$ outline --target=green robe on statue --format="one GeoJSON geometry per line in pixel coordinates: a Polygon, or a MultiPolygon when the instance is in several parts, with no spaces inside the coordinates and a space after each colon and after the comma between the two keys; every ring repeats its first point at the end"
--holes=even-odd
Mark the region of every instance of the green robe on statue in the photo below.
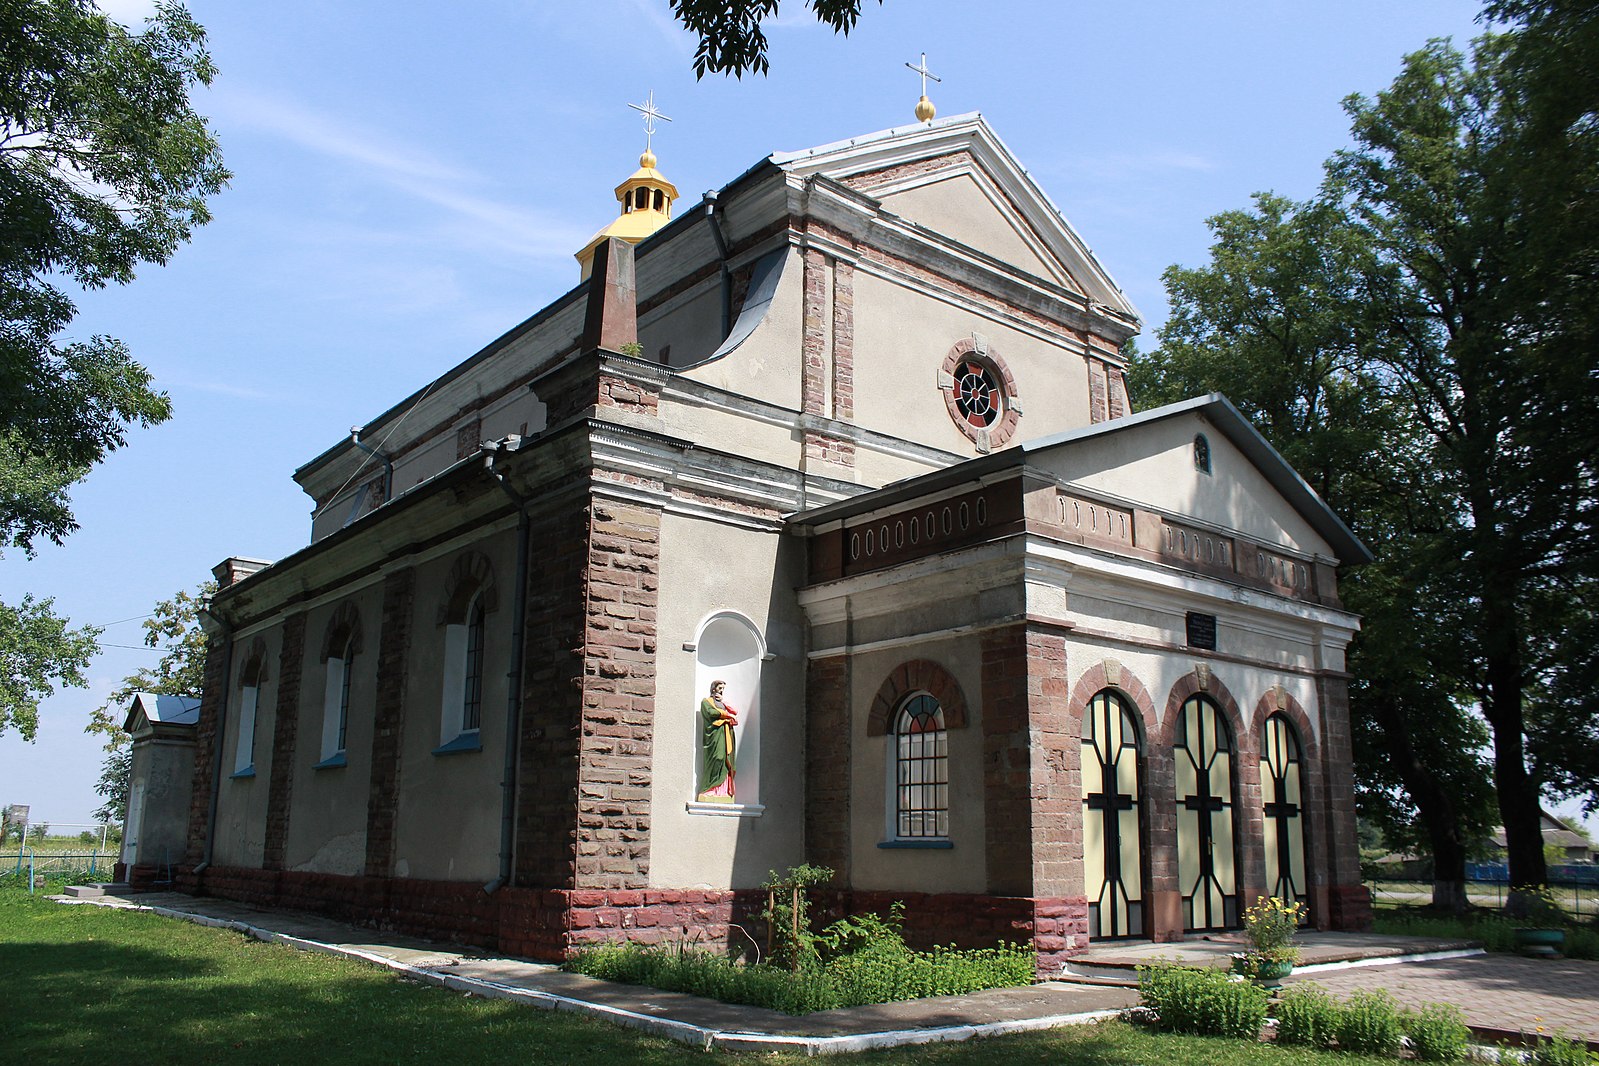
{"type": "Polygon", "coordinates": [[[701,799],[731,801],[734,797],[735,757],[735,743],[733,725],[723,716],[732,709],[707,696],[700,703],[701,731],[700,765],[701,799]]]}

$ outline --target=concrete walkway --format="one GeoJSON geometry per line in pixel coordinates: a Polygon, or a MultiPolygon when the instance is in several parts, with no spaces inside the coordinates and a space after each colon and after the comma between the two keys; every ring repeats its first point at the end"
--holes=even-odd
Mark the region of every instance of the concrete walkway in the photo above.
{"type": "MultiPolygon", "coordinates": [[[[306,914],[266,910],[229,901],[174,893],[140,893],[60,902],[141,909],[202,924],[232,928],[263,940],[364,959],[423,981],[482,996],[511,999],[542,1008],[575,1011],[704,1048],[734,1051],[786,1050],[815,1055],[1006,1034],[1083,1023],[1114,1015],[1138,1002],[1136,989],[1119,985],[1061,982],[794,1016],[643,987],[603,982],[530,961],[486,957],[474,950],[351,926],[306,914]]],[[[1291,980],[1314,980],[1337,995],[1377,987],[1388,988],[1402,1003],[1449,1002],[1463,1009],[1473,1027],[1491,1035],[1561,1028],[1569,1035],[1599,1042],[1599,964],[1485,955],[1403,963],[1393,957],[1398,939],[1308,933],[1306,947],[1312,974],[1291,980]]],[[[1137,965],[1153,956],[1217,964],[1239,946],[1226,938],[1159,945],[1117,945],[1092,954],[1111,966],[1137,965]]],[[[1458,957],[1460,944],[1416,939],[1401,945],[1414,955],[1424,948],[1458,957]]]]}

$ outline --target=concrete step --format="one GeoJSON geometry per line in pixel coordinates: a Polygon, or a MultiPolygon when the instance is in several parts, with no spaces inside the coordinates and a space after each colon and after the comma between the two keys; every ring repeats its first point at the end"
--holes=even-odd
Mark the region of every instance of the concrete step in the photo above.
{"type": "Polygon", "coordinates": [[[118,882],[114,883],[98,883],[86,885],[76,885],[66,887],[63,894],[68,897],[85,899],[102,897],[108,894],[120,894],[131,890],[131,886],[127,883],[118,882]]]}

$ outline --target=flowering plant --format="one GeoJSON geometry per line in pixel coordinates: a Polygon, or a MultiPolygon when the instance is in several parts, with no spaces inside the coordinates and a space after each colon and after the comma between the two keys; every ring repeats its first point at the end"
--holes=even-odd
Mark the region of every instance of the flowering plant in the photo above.
{"type": "Polygon", "coordinates": [[[1253,947],[1248,956],[1263,961],[1296,962],[1300,954],[1292,942],[1304,913],[1304,906],[1296,902],[1288,902],[1276,897],[1266,897],[1258,901],[1245,912],[1244,917],[1246,932],[1253,947]]]}

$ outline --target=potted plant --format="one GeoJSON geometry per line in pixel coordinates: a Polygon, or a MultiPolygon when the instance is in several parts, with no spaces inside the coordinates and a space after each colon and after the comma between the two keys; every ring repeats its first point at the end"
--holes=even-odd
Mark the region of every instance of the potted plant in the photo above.
{"type": "Polygon", "coordinates": [[[1292,942],[1304,913],[1303,904],[1266,896],[1258,901],[1244,913],[1246,934],[1252,946],[1250,951],[1232,955],[1232,970],[1267,988],[1276,988],[1291,973],[1300,953],[1292,942]]]}
{"type": "Polygon", "coordinates": [[[1516,946],[1519,952],[1532,957],[1559,958],[1563,951],[1565,936],[1566,914],[1547,886],[1525,886],[1513,891],[1513,896],[1520,898],[1520,915],[1513,931],[1516,946]]]}

